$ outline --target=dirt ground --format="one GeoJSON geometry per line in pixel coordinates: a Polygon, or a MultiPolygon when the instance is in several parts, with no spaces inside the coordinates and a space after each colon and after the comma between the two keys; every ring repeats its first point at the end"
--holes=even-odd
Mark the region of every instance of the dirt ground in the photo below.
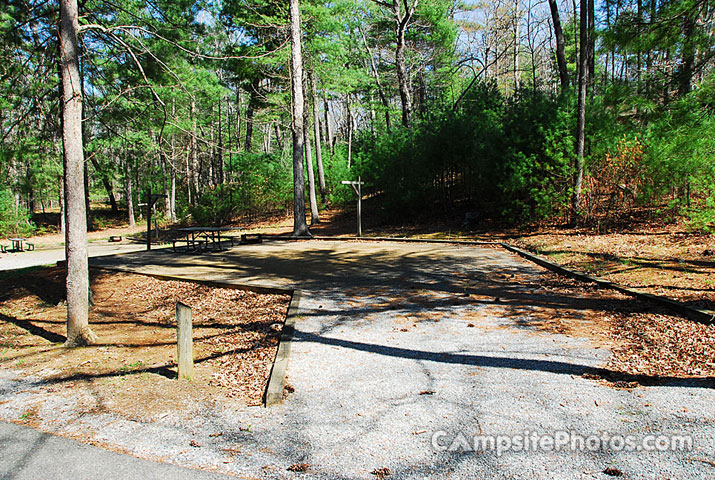
{"type": "Polygon", "coordinates": [[[0,280],[0,366],[44,379],[49,392],[81,386],[92,393],[86,410],[113,412],[131,418],[149,419],[164,412],[198,401],[216,402],[227,401],[256,405],[261,403],[290,299],[288,295],[261,294],[228,288],[216,288],[189,282],[160,280],[153,277],[91,269],[91,280],[95,303],[90,312],[90,326],[99,337],[99,343],[94,346],[70,350],[63,348],[66,316],[64,289],[65,271],[56,267],[36,270],[20,275],[6,276],[0,280]],[[176,348],[175,305],[178,300],[192,307],[195,367],[193,381],[176,380],[176,348]]]}
{"type": "Polygon", "coordinates": [[[660,296],[668,297],[698,308],[715,310],[715,238],[711,235],[701,235],[683,232],[675,228],[662,230],[596,234],[555,229],[540,231],[514,238],[514,243],[536,253],[543,255],[560,264],[627,286],[660,296]]]}
{"type": "Polygon", "coordinates": [[[637,300],[619,292],[557,275],[551,272],[544,272],[542,281],[537,285],[528,285],[532,289],[529,294],[535,308],[501,308],[504,315],[528,319],[525,324],[546,331],[591,339],[592,343],[609,349],[612,353],[605,368],[613,372],[620,372],[619,378],[609,379],[618,387],[634,386],[642,376],[668,378],[706,378],[715,379],[715,324],[707,325],[692,321],[644,301],[637,300]],[[569,307],[562,305],[558,314],[549,305],[563,298],[575,299],[569,307]],[[599,311],[588,310],[594,305],[599,305],[599,311]]]}

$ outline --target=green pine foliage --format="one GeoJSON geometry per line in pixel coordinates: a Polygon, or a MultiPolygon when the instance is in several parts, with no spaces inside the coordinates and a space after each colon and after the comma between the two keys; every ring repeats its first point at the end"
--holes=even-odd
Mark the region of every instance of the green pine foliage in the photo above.
{"type": "Polygon", "coordinates": [[[482,214],[512,222],[535,220],[558,214],[566,205],[569,191],[569,174],[568,151],[572,148],[570,140],[570,118],[559,99],[537,91],[523,91],[507,100],[492,83],[479,83],[470,90],[457,113],[445,112],[439,122],[427,122],[411,130],[402,129],[388,136],[361,138],[359,169],[374,191],[384,196],[383,208],[389,216],[397,217],[432,209],[442,212],[456,207],[478,211],[482,214]]]}

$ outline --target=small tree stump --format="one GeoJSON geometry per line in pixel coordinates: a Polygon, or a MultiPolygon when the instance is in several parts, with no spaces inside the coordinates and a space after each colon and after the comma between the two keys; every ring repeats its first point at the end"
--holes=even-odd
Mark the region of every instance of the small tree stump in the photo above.
{"type": "Polygon", "coordinates": [[[191,308],[179,301],[176,306],[177,330],[177,348],[178,370],[178,379],[182,378],[190,380],[193,379],[193,344],[192,331],[191,308]]]}

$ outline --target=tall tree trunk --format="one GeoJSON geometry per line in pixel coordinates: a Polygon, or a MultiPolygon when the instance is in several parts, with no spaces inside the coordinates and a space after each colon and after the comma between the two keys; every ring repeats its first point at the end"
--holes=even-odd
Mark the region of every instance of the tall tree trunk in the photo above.
{"type": "Polygon", "coordinates": [[[191,146],[190,141],[186,148],[185,169],[185,177],[187,193],[187,200],[189,205],[193,205],[192,191],[191,184],[191,171],[190,164],[191,150],[191,146]]]}
{"type": "Polygon", "coordinates": [[[241,145],[241,120],[240,97],[240,89],[237,85],[236,90],[236,98],[235,102],[236,116],[235,132],[235,136],[236,150],[240,149],[241,145]]]}
{"type": "Polygon", "coordinates": [[[218,140],[217,159],[217,163],[215,168],[216,172],[217,182],[219,184],[224,184],[224,174],[223,170],[224,156],[223,136],[222,129],[223,124],[222,120],[222,116],[221,99],[219,99],[218,106],[218,114],[219,118],[218,131],[218,140]]]}
{"type": "Polygon", "coordinates": [[[305,199],[305,178],[304,174],[303,115],[304,102],[303,93],[303,67],[301,45],[302,30],[301,25],[299,0],[290,0],[289,4],[290,16],[291,44],[292,48],[291,56],[292,117],[292,126],[294,197],[294,221],[293,236],[311,236],[306,222],[305,199]]]}
{"type": "Polygon", "coordinates": [[[273,132],[272,123],[268,122],[270,123],[265,124],[263,128],[264,148],[264,153],[270,154],[272,151],[273,137],[273,132]]]}
{"type": "Polygon", "coordinates": [[[311,226],[320,222],[317,202],[315,180],[312,156],[310,134],[310,111],[309,100],[307,96],[307,82],[304,82],[304,101],[303,122],[304,144],[305,160],[308,176],[309,198],[311,213],[311,226]]]}
{"type": "Polygon", "coordinates": [[[574,167],[573,194],[572,195],[572,223],[576,222],[581,210],[581,199],[584,163],[585,129],[585,117],[588,75],[588,0],[580,0],[580,41],[578,90],[577,113],[576,152],[574,167]]]}
{"type": "Polygon", "coordinates": [[[94,230],[94,228],[90,205],[89,179],[88,164],[85,162],[83,162],[83,175],[84,189],[85,199],[84,197],[85,204],[86,222],[87,230],[90,231],[94,230]]]}
{"type": "Polygon", "coordinates": [[[114,193],[112,185],[105,171],[101,167],[99,163],[93,155],[90,160],[96,172],[99,174],[104,187],[107,193],[111,208],[112,213],[117,214],[119,210],[114,193]]]}
{"type": "Polygon", "coordinates": [[[683,16],[682,33],[683,31],[683,40],[681,64],[680,69],[677,74],[678,82],[678,93],[681,97],[686,95],[692,90],[692,83],[693,71],[695,60],[695,49],[693,37],[696,25],[696,19],[692,13],[688,12],[683,16]]]}
{"type": "MultiPolygon", "coordinates": [[[[653,53],[652,49],[648,49],[646,60],[646,73],[647,71],[645,90],[646,94],[650,96],[652,88],[652,84],[653,53]]],[[[656,0],[650,0],[650,5],[649,20],[650,24],[655,25],[656,19],[656,0]]]]}
{"type": "Polygon", "coordinates": [[[257,101],[258,103],[258,90],[260,83],[258,78],[251,83],[251,91],[249,97],[249,101],[246,113],[246,129],[244,147],[244,151],[248,152],[252,152],[252,145],[254,121],[254,117],[257,101]]]}
{"type": "Polygon", "coordinates": [[[513,71],[514,87],[515,91],[518,91],[520,87],[519,62],[519,56],[521,43],[520,36],[520,20],[521,22],[520,13],[520,4],[519,0],[515,0],[514,5],[514,39],[513,37],[514,44],[513,67],[514,73],[513,71]]]}
{"type": "Polygon", "coordinates": [[[132,227],[136,225],[133,202],[132,181],[128,150],[125,150],[124,166],[125,174],[125,194],[127,199],[128,219],[129,226],[132,227]]]}
{"type": "Polygon", "coordinates": [[[193,199],[195,203],[199,190],[198,153],[197,130],[196,111],[195,100],[192,98],[190,105],[190,114],[192,122],[192,129],[190,141],[190,152],[191,156],[190,171],[190,184],[189,188],[193,187],[194,195],[193,199]]]}
{"type": "Polygon", "coordinates": [[[177,222],[176,209],[176,173],[175,169],[171,169],[171,176],[170,199],[170,210],[171,220],[172,224],[177,222]]]}
{"type": "MultiPolygon", "coordinates": [[[[369,46],[365,35],[362,29],[358,27],[362,37],[364,46],[368,55],[371,72],[376,84],[379,96],[384,109],[385,120],[386,124],[386,130],[388,134],[391,133],[391,127],[390,106],[389,101],[382,85],[378,70],[373,57],[373,54],[369,46]]],[[[326,123],[327,121],[327,109],[326,111],[326,123]]]]}
{"type": "Polygon", "coordinates": [[[326,202],[326,189],[325,178],[322,159],[322,147],[320,139],[320,128],[319,111],[316,80],[314,72],[310,72],[308,73],[310,81],[312,97],[313,119],[314,134],[315,140],[316,159],[318,175],[318,181],[320,194],[323,202],[326,202]]]}
{"type": "MultiPolygon", "coordinates": [[[[595,74],[595,42],[596,38],[595,17],[595,9],[594,0],[588,0],[588,64],[587,83],[587,87],[590,93],[592,99],[594,91],[593,85],[595,74]]],[[[639,63],[640,61],[640,52],[639,55],[639,63]]]]}
{"type": "Polygon", "coordinates": [[[334,144],[333,135],[332,125],[330,121],[330,116],[329,105],[325,91],[323,89],[323,95],[324,111],[326,134],[326,139],[330,152],[333,153],[334,144]]]}
{"type": "Polygon", "coordinates": [[[347,166],[349,170],[351,168],[352,152],[353,125],[353,118],[350,103],[349,94],[346,98],[345,102],[347,113],[347,117],[348,143],[348,151],[347,166]]]}
{"type": "Polygon", "coordinates": [[[64,189],[64,179],[63,175],[58,175],[59,198],[60,216],[60,231],[63,236],[66,236],[66,212],[64,198],[65,198],[64,189]]]}
{"type": "Polygon", "coordinates": [[[561,84],[561,92],[564,93],[569,89],[569,79],[567,63],[565,55],[565,39],[562,28],[556,0],[548,0],[551,13],[556,44],[556,54],[560,80],[561,84]]]}
{"type": "MultiPolygon", "coordinates": [[[[176,213],[176,172],[177,168],[175,164],[176,158],[176,134],[172,134],[170,144],[170,159],[169,163],[171,184],[170,189],[169,204],[169,217],[172,224],[177,222],[176,213]]],[[[172,118],[175,117],[175,104],[172,100],[172,118]]]]}
{"type": "Polygon", "coordinates": [[[84,180],[84,157],[82,137],[82,105],[81,78],[79,70],[79,49],[77,35],[79,29],[77,4],[77,0],[60,0],[60,25],[59,32],[62,93],[62,115],[63,153],[65,174],[66,240],[67,277],[66,281],[67,297],[67,340],[65,345],[69,347],[91,344],[97,342],[97,336],[90,330],[88,320],[89,298],[89,283],[86,210],[84,180]]]}
{"type": "Polygon", "coordinates": [[[162,176],[162,183],[164,199],[164,207],[165,219],[171,219],[171,202],[169,188],[169,180],[167,177],[167,161],[166,155],[163,151],[160,145],[159,149],[160,161],[160,165],[162,176]]]}
{"type": "MultiPolygon", "coordinates": [[[[641,75],[642,77],[642,52],[639,44],[636,54],[637,58],[636,67],[636,93],[639,94],[642,92],[641,75]]],[[[637,0],[636,17],[636,22],[640,29],[643,23],[642,4],[642,0],[637,0]]]]}
{"type": "Polygon", "coordinates": [[[28,208],[30,215],[34,214],[35,208],[35,199],[34,192],[32,175],[31,162],[27,162],[26,167],[26,182],[28,189],[28,208]]]}
{"type": "Polygon", "coordinates": [[[402,12],[401,4],[401,0],[393,0],[392,4],[394,19],[396,23],[396,40],[395,61],[397,77],[402,108],[402,123],[407,128],[412,127],[412,105],[409,74],[407,70],[405,51],[405,36],[407,28],[410,23],[416,7],[418,0],[414,0],[413,4],[406,6],[405,12],[402,12]]]}

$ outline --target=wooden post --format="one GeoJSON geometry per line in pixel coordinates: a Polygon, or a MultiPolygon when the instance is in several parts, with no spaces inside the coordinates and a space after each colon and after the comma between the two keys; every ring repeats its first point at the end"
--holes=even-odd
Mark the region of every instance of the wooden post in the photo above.
{"type": "Polygon", "coordinates": [[[147,245],[147,250],[151,250],[151,233],[152,207],[153,205],[151,199],[151,193],[147,202],[147,235],[146,239],[147,245]]]}
{"type": "Polygon", "coordinates": [[[342,181],[341,183],[345,185],[350,185],[354,191],[357,196],[357,238],[362,236],[361,207],[361,198],[362,200],[361,186],[363,183],[359,176],[357,181],[342,181]]]}
{"type": "MultiPolygon", "coordinates": [[[[147,209],[147,250],[151,250],[151,230],[152,210],[157,200],[161,198],[165,198],[168,196],[161,194],[153,194],[150,192],[146,203],[147,209]]],[[[158,240],[158,225],[155,225],[156,231],[156,237],[158,240]]]]}
{"type": "Polygon", "coordinates": [[[190,380],[193,378],[193,344],[192,331],[191,308],[181,302],[177,302],[176,308],[177,328],[177,351],[178,373],[178,379],[182,378],[190,380]]]}
{"type": "Polygon", "coordinates": [[[358,177],[357,190],[358,201],[357,202],[357,230],[358,232],[357,237],[362,237],[362,232],[361,211],[361,200],[362,196],[361,191],[361,185],[362,183],[360,177],[358,177]]]}

